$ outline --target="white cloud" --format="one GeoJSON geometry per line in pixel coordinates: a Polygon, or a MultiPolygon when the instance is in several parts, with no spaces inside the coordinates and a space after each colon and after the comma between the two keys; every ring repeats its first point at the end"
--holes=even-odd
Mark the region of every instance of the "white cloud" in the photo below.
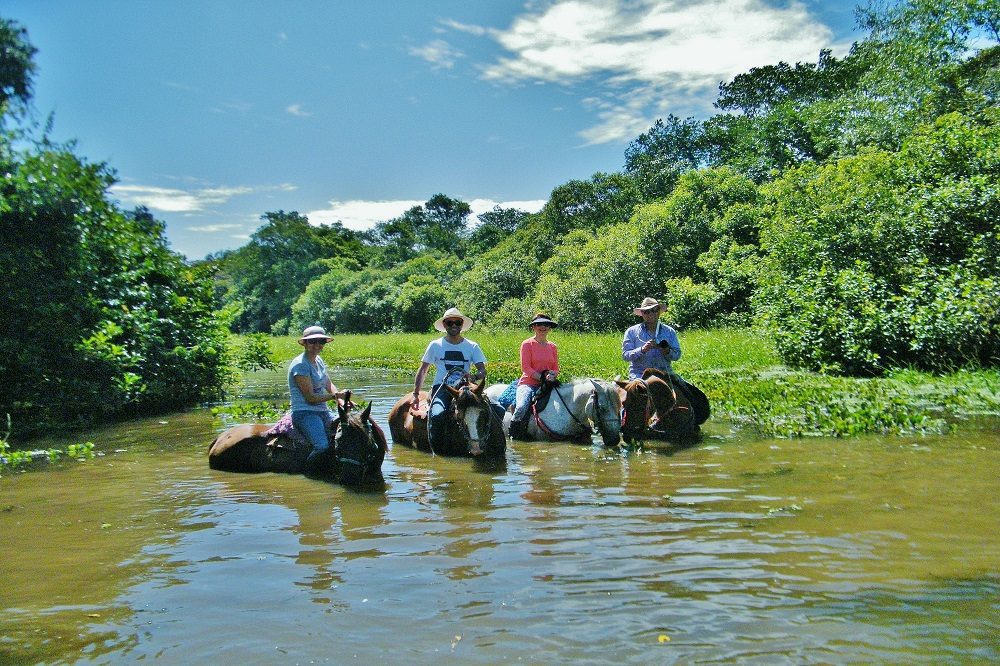
{"type": "Polygon", "coordinates": [[[232,229],[244,229],[244,225],[240,224],[209,224],[211,225],[195,226],[189,226],[185,228],[188,231],[203,233],[216,233],[232,229]]]}
{"type": "Polygon", "coordinates": [[[459,58],[464,57],[463,53],[446,42],[442,40],[435,40],[421,47],[414,47],[409,49],[410,54],[421,58],[430,63],[434,69],[451,69],[459,58]]]}
{"type": "Polygon", "coordinates": [[[411,207],[422,205],[426,201],[420,200],[370,201],[358,200],[341,201],[330,200],[328,208],[305,213],[312,224],[328,224],[339,221],[347,228],[361,231],[369,229],[379,222],[388,220],[399,216],[411,207]]]}
{"type": "Polygon", "coordinates": [[[304,111],[301,104],[292,104],[285,108],[286,112],[294,116],[301,117],[310,117],[314,115],[313,113],[304,111]]]}
{"type": "Polygon", "coordinates": [[[555,0],[518,16],[506,30],[477,30],[454,22],[444,22],[445,26],[473,34],[487,34],[510,54],[483,68],[482,75],[485,80],[508,84],[526,82],[568,84],[588,83],[603,93],[589,102],[600,122],[580,133],[587,143],[601,143],[629,138],[647,129],[665,110],[682,106],[710,109],[719,83],[756,66],[786,62],[815,61],[821,48],[832,48],[833,31],[811,16],[801,0],[791,0],[778,7],[763,0],[555,0]]]}
{"type": "Polygon", "coordinates": [[[235,197],[270,191],[294,191],[296,186],[287,183],[272,186],[254,187],[245,186],[192,188],[191,190],[155,186],[118,184],[111,187],[111,193],[127,205],[142,205],[157,211],[183,213],[200,212],[212,207],[224,204],[235,197]]]}
{"type": "Polygon", "coordinates": [[[481,36],[487,34],[488,30],[485,28],[480,26],[465,24],[449,19],[441,21],[441,23],[452,30],[463,32],[477,36],[481,36]]]}
{"type": "MultiPolygon", "coordinates": [[[[423,205],[425,200],[366,201],[362,200],[338,201],[334,200],[329,202],[329,207],[321,210],[309,211],[306,215],[312,224],[329,224],[340,221],[345,228],[361,231],[370,229],[378,223],[398,217],[411,208],[423,205]]],[[[504,208],[514,208],[533,213],[541,209],[546,200],[528,200],[499,202],[491,199],[477,198],[468,202],[472,211],[470,224],[475,224],[478,214],[490,211],[498,205],[504,208]]]]}

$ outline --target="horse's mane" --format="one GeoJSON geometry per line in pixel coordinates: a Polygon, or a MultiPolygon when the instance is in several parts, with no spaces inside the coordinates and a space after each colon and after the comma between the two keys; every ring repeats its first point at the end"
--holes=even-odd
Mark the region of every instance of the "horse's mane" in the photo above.
{"type": "Polygon", "coordinates": [[[666,414],[677,405],[677,396],[668,373],[658,369],[649,368],[644,371],[643,378],[646,383],[654,409],[662,416],[666,414]]]}

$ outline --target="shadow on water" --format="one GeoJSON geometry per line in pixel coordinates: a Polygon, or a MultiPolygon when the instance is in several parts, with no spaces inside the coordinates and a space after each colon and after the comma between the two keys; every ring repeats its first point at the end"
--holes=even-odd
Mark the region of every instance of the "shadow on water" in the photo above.
{"type": "MultiPolygon", "coordinates": [[[[514,661],[568,663],[686,663],[696,661],[746,663],[980,663],[1000,660],[1000,496],[1000,438],[992,421],[947,437],[838,440],[760,440],[710,420],[696,447],[650,446],[631,452],[561,443],[513,443],[502,462],[444,458],[396,446],[385,460],[385,492],[359,493],[328,482],[281,474],[242,475],[208,470],[207,445],[223,426],[204,409],[120,425],[87,435],[104,455],[86,463],[62,462],[45,471],[0,478],[0,663],[118,663],[155,659],[170,663],[231,662],[280,663],[369,660],[422,664],[514,661]]],[[[387,379],[375,372],[340,370],[336,378],[374,404],[373,414],[383,425],[390,406],[409,388],[409,376],[387,379]]],[[[284,375],[263,373],[249,382],[251,397],[281,401],[284,375]]]]}

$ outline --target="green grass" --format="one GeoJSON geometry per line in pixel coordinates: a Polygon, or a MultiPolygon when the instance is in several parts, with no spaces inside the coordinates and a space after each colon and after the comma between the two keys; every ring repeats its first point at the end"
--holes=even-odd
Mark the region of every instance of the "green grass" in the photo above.
{"type": "MultiPolygon", "coordinates": [[[[961,371],[942,376],[904,370],[878,379],[837,377],[785,368],[767,340],[747,328],[684,332],[680,337],[684,356],[673,365],[678,372],[704,390],[712,402],[713,411],[763,435],[782,437],[819,436],[848,437],[871,433],[894,434],[943,432],[970,415],[1000,415],[1000,374],[996,371],[961,371]]],[[[330,365],[383,368],[414,374],[432,334],[386,334],[382,335],[339,335],[323,349],[322,358],[330,365]]],[[[549,338],[558,345],[562,376],[611,379],[627,375],[627,365],[620,358],[622,334],[593,334],[556,331],[549,338]]],[[[488,360],[490,382],[509,382],[519,376],[518,347],[529,331],[471,331],[469,337],[480,344],[488,360]]],[[[294,337],[270,338],[272,357],[282,365],[303,350],[294,337]]]]}

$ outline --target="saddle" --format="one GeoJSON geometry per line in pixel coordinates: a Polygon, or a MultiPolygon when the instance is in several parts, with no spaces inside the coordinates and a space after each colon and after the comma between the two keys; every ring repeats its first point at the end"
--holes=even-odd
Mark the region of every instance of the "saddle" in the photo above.
{"type": "MultiPolygon", "coordinates": [[[[549,380],[545,379],[539,389],[535,394],[532,400],[532,409],[535,414],[543,412],[546,407],[552,392],[553,388],[558,387],[561,383],[557,380],[549,380]]],[[[547,371],[543,371],[544,376],[547,371]]]]}

